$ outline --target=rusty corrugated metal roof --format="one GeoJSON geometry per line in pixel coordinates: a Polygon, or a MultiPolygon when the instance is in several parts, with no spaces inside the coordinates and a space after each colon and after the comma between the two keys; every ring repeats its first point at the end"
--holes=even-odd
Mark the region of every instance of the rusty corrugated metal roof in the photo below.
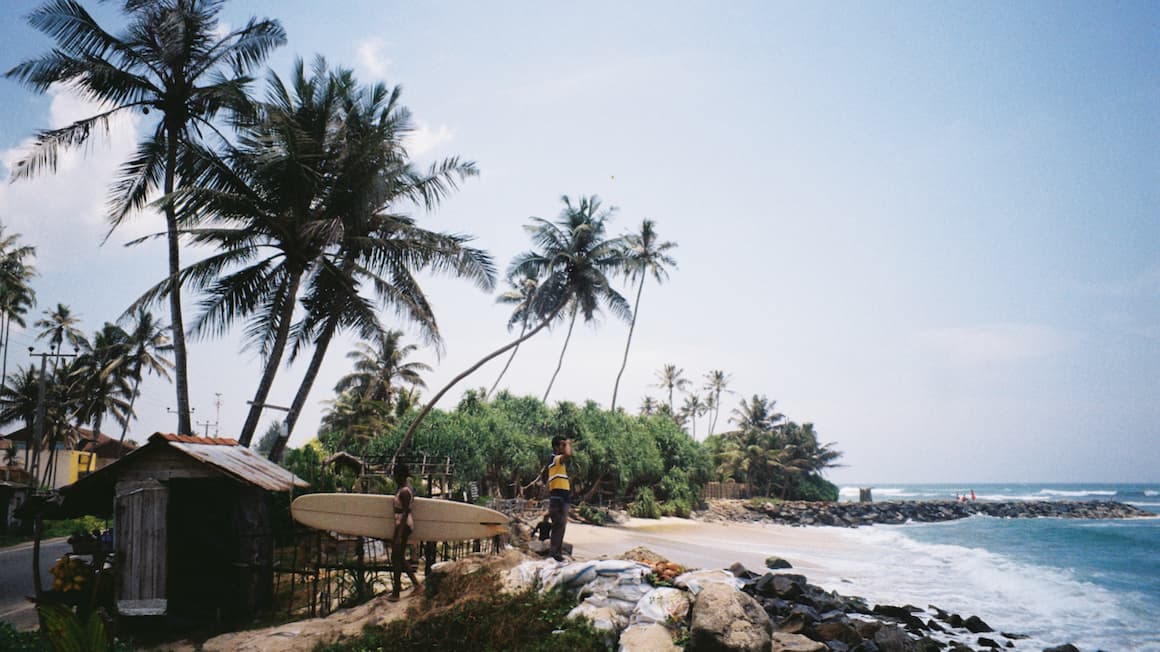
{"type": "Polygon", "coordinates": [[[151,442],[162,438],[173,448],[182,452],[199,461],[215,467],[239,479],[271,491],[288,491],[293,487],[308,487],[309,483],[297,477],[293,473],[229,439],[204,438],[191,436],[157,433],[150,438],[151,442]]]}

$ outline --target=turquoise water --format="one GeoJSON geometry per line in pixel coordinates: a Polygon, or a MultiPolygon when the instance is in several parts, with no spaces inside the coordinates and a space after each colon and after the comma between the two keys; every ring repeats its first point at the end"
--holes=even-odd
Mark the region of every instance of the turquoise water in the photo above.
{"type": "MultiPolygon", "coordinates": [[[[1070,641],[1083,649],[1160,651],[1160,519],[1098,520],[1066,519],[999,519],[979,516],[952,522],[861,528],[840,534],[855,540],[866,557],[844,569],[842,592],[864,595],[873,601],[939,606],[958,613],[979,615],[997,629],[1032,635],[1032,640],[1020,642],[1016,649],[1036,650],[1070,641]]],[[[882,485],[873,487],[874,500],[946,500],[974,489],[978,500],[1117,500],[1160,514],[1160,483],[1150,484],[1076,484],[882,485]]],[[[842,500],[857,500],[858,487],[842,487],[842,500]]]]}

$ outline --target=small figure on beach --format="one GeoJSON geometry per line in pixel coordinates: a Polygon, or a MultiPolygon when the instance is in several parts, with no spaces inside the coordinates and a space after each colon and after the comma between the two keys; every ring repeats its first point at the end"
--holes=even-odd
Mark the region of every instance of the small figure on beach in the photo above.
{"type": "Polygon", "coordinates": [[[413,591],[417,591],[420,585],[414,571],[407,563],[405,557],[409,537],[414,528],[412,509],[415,494],[409,483],[409,467],[405,464],[397,464],[393,474],[397,487],[394,499],[394,527],[392,543],[392,560],[393,564],[392,581],[392,590],[387,599],[393,602],[399,600],[400,592],[401,575],[405,572],[412,583],[413,591]]]}
{"type": "Polygon", "coordinates": [[[551,522],[550,544],[549,553],[552,558],[559,562],[565,561],[562,553],[563,541],[568,519],[570,495],[570,482],[565,464],[572,457],[571,438],[561,435],[555,435],[552,440],[553,453],[547,468],[549,495],[549,505],[548,516],[551,522]]]}
{"type": "Polygon", "coordinates": [[[972,488],[970,491],[970,498],[971,502],[976,500],[976,496],[975,492],[972,488]]]}

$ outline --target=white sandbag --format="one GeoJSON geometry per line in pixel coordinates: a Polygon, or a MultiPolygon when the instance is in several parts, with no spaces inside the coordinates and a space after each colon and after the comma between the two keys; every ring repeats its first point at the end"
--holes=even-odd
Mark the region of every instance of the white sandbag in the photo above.
{"type": "Polygon", "coordinates": [[[568,613],[567,618],[574,618],[581,617],[589,619],[597,630],[614,633],[620,631],[626,624],[626,619],[607,606],[598,606],[586,601],[579,604],[568,613]]]}
{"type": "Polygon", "coordinates": [[[629,619],[630,625],[655,623],[668,627],[674,626],[678,627],[688,619],[691,602],[688,592],[669,587],[659,587],[654,589],[638,601],[629,619]]]}
{"type": "Polygon", "coordinates": [[[695,596],[706,585],[712,583],[726,584],[736,589],[740,589],[744,583],[730,572],[723,570],[699,570],[685,573],[676,577],[673,582],[676,587],[688,590],[695,596]]]}

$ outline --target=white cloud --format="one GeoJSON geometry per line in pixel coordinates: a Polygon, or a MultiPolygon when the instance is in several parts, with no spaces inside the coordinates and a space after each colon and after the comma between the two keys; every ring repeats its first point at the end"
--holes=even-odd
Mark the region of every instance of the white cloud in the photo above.
{"type": "Polygon", "coordinates": [[[408,153],[411,157],[421,157],[433,151],[454,138],[454,134],[447,125],[442,124],[435,128],[423,122],[418,122],[416,127],[406,138],[406,146],[408,153]]]}
{"type": "Polygon", "coordinates": [[[385,79],[387,70],[393,62],[385,54],[386,42],[379,38],[371,38],[358,43],[357,51],[358,61],[362,69],[371,77],[377,80],[385,79]]]}
{"type": "Polygon", "coordinates": [[[1014,363],[1052,357],[1070,349],[1076,344],[1076,337],[1039,324],[995,324],[927,330],[918,334],[924,349],[938,358],[951,363],[961,365],[978,365],[1014,363]]]}
{"type": "MultiPolygon", "coordinates": [[[[0,183],[0,216],[11,232],[21,233],[24,241],[38,246],[38,267],[42,269],[73,264],[77,258],[92,253],[108,232],[106,199],[118,166],[134,153],[138,137],[137,117],[129,114],[117,116],[110,122],[108,131],[97,129],[83,147],[60,151],[55,172],[44,171],[33,178],[12,182],[9,175],[33,141],[31,137],[15,148],[0,151],[0,164],[4,169],[4,182],[0,183]]],[[[58,128],[101,111],[99,106],[82,98],[65,88],[50,89],[49,128],[58,128]]],[[[159,225],[146,214],[130,219],[111,239],[105,248],[118,249],[120,243],[156,230],[159,225]]]]}

